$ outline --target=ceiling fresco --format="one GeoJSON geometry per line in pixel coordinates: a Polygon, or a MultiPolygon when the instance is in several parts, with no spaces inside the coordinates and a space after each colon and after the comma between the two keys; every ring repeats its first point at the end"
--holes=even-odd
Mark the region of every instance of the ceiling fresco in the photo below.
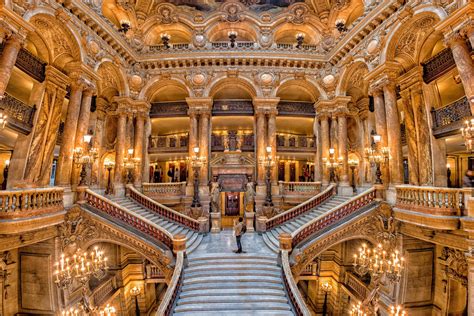
{"type": "MultiPolygon", "coordinates": [[[[240,0],[240,2],[257,12],[272,11],[279,11],[283,8],[287,7],[292,4],[298,2],[304,2],[304,0],[240,0]]],[[[156,3],[171,3],[177,6],[190,8],[188,9],[192,10],[206,11],[212,11],[217,9],[225,0],[172,0],[170,1],[159,1],[156,3]]]]}

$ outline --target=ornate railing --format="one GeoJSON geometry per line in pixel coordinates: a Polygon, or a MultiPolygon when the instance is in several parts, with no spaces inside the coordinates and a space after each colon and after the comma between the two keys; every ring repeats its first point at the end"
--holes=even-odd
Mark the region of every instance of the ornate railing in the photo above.
{"type": "Polygon", "coordinates": [[[249,49],[249,50],[258,48],[258,47],[255,42],[247,41],[237,41],[235,42],[233,48],[229,41],[224,41],[220,42],[212,42],[210,46],[214,49],[231,49],[245,50],[249,49]]]}
{"type": "Polygon", "coordinates": [[[238,131],[228,131],[229,135],[215,134],[213,133],[211,136],[211,151],[225,151],[226,149],[231,151],[240,150],[246,152],[254,150],[254,138],[255,138],[253,133],[247,133],[240,135],[232,135],[232,133],[238,133],[238,131]]]}
{"type": "Polygon", "coordinates": [[[17,99],[7,93],[6,92],[4,98],[0,99],[0,109],[2,109],[8,117],[8,126],[22,133],[26,134],[30,133],[33,126],[34,117],[36,110],[36,106],[29,106],[17,99]]]}
{"type": "Polygon", "coordinates": [[[174,102],[155,102],[151,103],[150,116],[151,118],[166,117],[187,116],[188,108],[188,104],[184,101],[178,101],[174,102]]]}
{"type": "Polygon", "coordinates": [[[150,136],[149,141],[149,147],[148,147],[150,151],[176,152],[181,151],[188,151],[188,135],[186,134],[184,135],[180,135],[158,136],[150,136]]]}
{"type": "Polygon", "coordinates": [[[116,281],[115,276],[111,278],[110,278],[101,284],[95,289],[94,289],[92,294],[91,297],[93,302],[95,306],[99,306],[101,305],[115,292],[116,288],[116,281]]]}
{"type": "Polygon", "coordinates": [[[190,44],[186,43],[179,43],[175,44],[170,44],[169,47],[166,47],[166,46],[162,44],[156,45],[150,45],[149,47],[149,51],[152,52],[159,52],[169,50],[179,50],[177,51],[184,50],[189,50],[190,48],[190,44]]]}
{"type": "Polygon", "coordinates": [[[217,100],[213,102],[212,112],[212,116],[240,115],[247,115],[251,116],[254,115],[254,108],[252,100],[241,100],[232,99],[228,100],[217,100]]]}
{"type": "Polygon", "coordinates": [[[294,249],[298,244],[314,234],[319,232],[333,224],[353,214],[359,210],[375,201],[376,197],[376,192],[375,188],[372,188],[364,192],[340,205],[329,212],[319,216],[299,228],[291,234],[292,238],[292,245],[294,249]]]}
{"type": "Polygon", "coordinates": [[[465,208],[465,198],[471,194],[471,189],[461,189],[451,188],[433,187],[419,186],[401,185],[396,187],[396,202],[395,206],[398,208],[434,215],[455,216],[461,216],[465,208]]]}
{"type": "Polygon", "coordinates": [[[176,256],[176,262],[173,274],[171,280],[165,293],[162,301],[159,307],[156,315],[160,315],[167,316],[172,314],[173,308],[183,282],[184,258],[184,251],[179,251],[176,256]]]}
{"type": "Polygon", "coordinates": [[[471,112],[470,105],[468,100],[465,96],[461,98],[450,104],[438,109],[432,109],[431,112],[433,123],[433,129],[435,136],[452,132],[458,133],[463,124],[463,120],[467,117],[471,117],[471,112]]]}
{"type": "Polygon", "coordinates": [[[306,44],[302,44],[301,47],[297,47],[296,44],[282,43],[277,43],[276,45],[276,49],[280,50],[284,50],[309,51],[318,51],[320,50],[319,46],[315,45],[306,44]]]}
{"type": "Polygon", "coordinates": [[[368,297],[370,291],[369,290],[366,284],[363,283],[357,276],[350,272],[346,272],[345,275],[344,283],[347,288],[356,295],[359,300],[362,300],[368,297]]]}
{"type": "Polygon", "coordinates": [[[421,64],[423,68],[423,79],[425,83],[429,83],[435,80],[455,67],[455,61],[452,52],[450,48],[446,48],[441,51],[421,64]]]}
{"type": "Polygon", "coordinates": [[[279,187],[280,195],[284,196],[287,195],[315,195],[321,192],[322,185],[321,182],[289,182],[279,181],[279,187]]]}
{"type": "Polygon", "coordinates": [[[186,188],[186,182],[176,182],[172,183],[142,183],[142,190],[143,194],[147,196],[152,198],[163,197],[168,197],[173,196],[171,197],[183,196],[187,193],[185,192],[186,188]]]}
{"type": "Polygon", "coordinates": [[[168,248],[172,249],[172,240],[173,236],[166,230],[147,219],[134,212],[132,212],[125,208],[88,189],[84,193],[84,201],[98,211],[107,214],[115,219],[127,224],[138,230],[139,232],[144,233],[147,237],[151,237],[167,246],[168,248]]]}
{"type": "Polygon", "coordinates": [[[306,316],[310,316],[311,314],[300,292],[293,276],[290,268],[288,250],[281,250],[282,273],[282,277],[285,285],[287,294],[293,306],[296,315],[301,316],[299,315],[306,316]]]}
{"type": "Polygon", "coordinates": [[[159,279],[157,278],[164,279],[165,277],[165,275],[161,269],[157,266],[153,264],[147,264],[145,268],[145,278],[148,279],[159,279]]]}
{"type": "Polygon", "coordinates": [[[329,199],[337,193],[336,186],[331,184],[326,190],[310,199],[292,208],[269,219],[265,223],[265,228],[267,231],[275,227],[283,224],[293,219],[298,216],[311,210],[323,203],[329,199]]]}
{"type": "MultiPolygon", "coordinates": [[[[41,59],[34,55],[25,48],[21,48],[18,54],[15,64],[18,68],[39,82],[43,82],[45,79],[45,70],[47,63],[41,60],[41,59]]],[[[0,46],[0,54],[3,50],[3,42],[0,46]]]]}
{"type": "Polygon", "coordinates": [[[195,231],[200,231],[200,222],[192,218],[178,212],[157,202],[145,195],[139,192],[130,184],[127,188],[127,195],[134,200],[146,208],[159,215],[167,219],[187,227],[195,231]]]}
{"type": "Polygon", "coordinates": [[[278,111],[278,115],[285,116],[303,116],[314,117],[315,115],[314,103],[310,102],[283,101],[280,101],[277,107],[278,111]]]}
{"type": "Polygon", "coordinates": [[[53,213],[64,209],[63,198],[64,188],[49,188],[33,189],[0,191],[0,219],[6,219],[23,218],[37,216],[47,213],[53,213]]]}
{"type": "Polygon", "coordinates": [[[316,147],[315,137],[308,136],[294,135],[277,135],[277,145],[278,151],[307,151],[314,152],[316,147]]]}

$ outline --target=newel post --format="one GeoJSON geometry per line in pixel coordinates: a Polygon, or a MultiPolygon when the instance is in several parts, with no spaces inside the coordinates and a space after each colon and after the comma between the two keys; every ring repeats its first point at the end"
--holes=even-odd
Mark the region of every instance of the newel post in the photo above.
{"type": "Polygon", "coordinates": [[[76,203],[78,204],[82,204],[86,203],[85,194],[86,191],[88,187],[86,186],[78,186],[76,189],[76,203]]]}
{"type": "Polygon", "coordinates": [[[279,236],[280,250],[291,252],[292,248],[292,237],[290,234],[286,233],[281,233],[279,236]]]}
{"type": "Polygon", "coordinates": [[[173,252],[175,255],[180,251],[185,251],[186,249],[186,242],[187,240],[186,235],[182,234],[178,234],[173,236],[173,242],[172,240],[173,246],[173,252]]]}

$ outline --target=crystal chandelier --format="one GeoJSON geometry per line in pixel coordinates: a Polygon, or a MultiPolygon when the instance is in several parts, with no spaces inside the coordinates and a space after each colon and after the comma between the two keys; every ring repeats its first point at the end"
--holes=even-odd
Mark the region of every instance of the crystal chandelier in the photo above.
{"type": "Polygon", "coordinates": [[[350,315],[353,316],[367,316],[367,314],[364,310],[360,301],[357,305],[352,305],[352,307],[350,311],[350,315]]]}
{"type": "Polygon", "coordinates": [[[474,143],[473,145],[474,139],[474,117],[467,120],[466,119],[465,124],[463,128],[461,128],[461,132],[464,139],[465,145],[468,152],[473,152],[474,150],[474,143]]]}
{"type": "Polygon", "coordinates": [[[400,256],[398,250],[396,250],[390,253],[383,249],[382,243],[379,243],[376,248],[370,249],[365,242],[359,250],[359,254],[354,254],[354,262],[353,264],[355,269],[358,274],[363,275],[369,273],[376,279],[385,276],[390,282],[398,282],[401,277],[401,273],[404,268],[404,258],[400,256]]]}
{"type": "Polygon", "coordinates": [[[376,168],[376,179],[375,184],[382,184],[382,178],[381,165],[387,162],[390,158],[389,151],[389,147],[380,147],[378,145],[381,141],[381,136],[376,134],[372,130],[372,142],[370,147],[365,148],[365,157],[373,167],[374,164],[376,168]]]}
{"type": "Polygon", "coordinates": [[[401,305],[396,305],[398,306],[391,306],[390,309],[390,315],[393,316],[406,316],[407,314],[403,309],[401,305]]]}
{"type": "Polygon", "coordinates": [[[107,304],[105,308],[99,310],[99,315],[102,316],[112,316],[116,315],[116,309],[108,304],[107,304]]]}

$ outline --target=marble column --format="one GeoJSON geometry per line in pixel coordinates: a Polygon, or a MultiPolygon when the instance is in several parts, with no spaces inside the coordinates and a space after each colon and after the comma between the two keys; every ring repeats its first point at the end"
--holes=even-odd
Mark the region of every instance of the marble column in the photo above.
{"type": "MultiPolygon", "coordinates": [[[[194,149],[194,148],[198,146],[198,116],[196,112],[189,109],[188,114],[190,118],[189,136],[188,145],[188,156],[191,158],[195,156],[194,149]]],[[[189,170],[188,175],[188,185],[192,185],[193,184],[194,176],[194,172],[191,171],[193,170],[189,170]]]]}
{"type": "Polygon", "coordinates": [[[103,165],[104,161],[100,159],[106,153],[106,149],[104,148],[103,141],[106,116],[105,108],[107,105],[107,100],[99,98],[97,100],[97,108],[95,114],[95,120],[92,125],[94,132],[94,138],[93,142],[95,147],[98,148],[98,158],[94,163],[92,167],[91,174],[91,185],[95,187],[99,187],[107,180],[107,172],[103,165]]]}
{"type": "Polygon", "coordinates": [[[150,160],[148,151],[151,132],[151,120],[149,116],[147,116],[145,120],[144,129],[144,139],[143,150],[142,157],[143,155],[143,160],[141,164],[142,182],[142,183],[146,183],[150,181],[150,160]]]}
{"type": "Polygon", "coordinates": [[[467,315],[474,315],[474,254],[471,249],[471,252],[469,252],[464,256],[466,256],[467,266],[467,284],[468,300],[467,304],[468,306],[467,315]]]}
{"type": "MultiPolygon", "coordinates": [[[[326,115],[322,115],[320,116],[321,124],[321,151],[323,160],[329,158],[330,139],[329,122],[329,117],[326,115]]],[[[323,178],[322,182],[324,186],[329,184],[329,174],[327,169],[323,164],[322,168],[323,172],[323,178]]]]}
{"type": "Polygon", "coordinates": [[[471,45],[471,47],[474,47],[474,20],[471,19],[467,24],[462,31],[462,33],[464,33],[468,39],[471,45]]]}
{"type": "Polygon", "coordinates": [[[134,181],[134,187],[141,187],[142,178],[140,175],[141,165],[144,164],[143,150],[144,150],[143,146],[145,133],[144,132],[145,117],[144,114],[139,113],[136,118],[135,127],[134,150],[134,157],[140,159],[140,164],[136,167],[134,181]]]}
{"type": "Polygon", "coordinates": [[[383,87],[384,95],[386,116],[388,140],[390,155],[389,165],[390,167],[390,183],[393,185],[403,184],[403,157],[401,141],[401,133],[399,115],[397,104],[396,87],[394,82],[391,81],[383,87]]]}
{"type": "MultiPolygon", "coordinates": [[[[75,137],[75,148],[89,146],[84,143],[84,136],[88,134],[88,131],[90,120],[91,111],[90,113],[91,106],[91,102],[94,90],[90,88],[87,88],[83,90],[81,105],[79,114],[75,137]]],[[[71,180],[72,187],[79,183],[79,178],[80,168],[73,165],[71,180]]]]}
{"type": "Polygon", "coordinates": [[[124,156],[126,151],[126,137],[127,113],[121,110],[118,115],[117,132],[116,145],[115,150],[116,150],[114,175],[115,179],[115,185],[117,189],[122,186],[124,182],[123,167],[124,160],[124,156]]]}
{"type": "Polygon", "coordinates": [[[71,182],[71,176],[73,165],[73,152],[75,144],[77,128],[80,110],[83,91],[83,83],[76,80],[71,83],[71,89],[67,114],[64,126],[63,137],[63,141],[60,149],[56,172],[56,185],[63,186],[70,186],[71,182]]]}
{"type": "Polygon", "coordinates": [[[409,179],[409,184],[414,185],[420,185],[419,178],[418,149],[417,144],[415,118],[414,119],[413,109],[411,101],[411,95],[409,89],[401,91],[402,101],[402,109],[404,113],[405,120],[406,142],[407,140],[408,157],[409,179]]]}
{"type": "Polygon", "coordinates": [[[277,184],[277,164],[276,160],[277,150],[277,144],[276,140],[277,136],[276,119],[277,112],[276,110],[269,112],[268,119],[267,129],[268,128],[267,146],[271,146],[272,150],[271,152],[271,156],[274,161],[275,162],[271,172],[271,180],[273,184],[277,184]]]}
{"type": "MultiPolygon", "coordinates": [[[[388,145],[387,125],[386,116],[385,110],[384,97],[383,93],[381,89],[373,89],[372,93],[374,100],[375,130],[377,134],[381,136],[381,142],[377,145],[383,147],[387,147],[388,145]]],[[[389,179],[390,179],[388,171],[388,164],[384,164],[381,166],[382,174],[382,180],[385,185],[389,185],[389,179]]],[[[372,138],[370,141],[372,142],[372,138]]]]}
{"type": "Polygon", "coordinates": [[[337,158],[342,158],[341,175],[340,184],[344,186],[349,186],[349,176],[348,157],[348,153],[347,122],[346,113],[340,113],[338,116],[338,147],[339,157],[337,158]]]}
{"type": "Polygon", "coordinates": [[[471,57],[470,51],[464,37],[457,32],[448,36],[445,41],[450,48],[453,54],[457,69],[464,87],[466,97],[467,97],[470,102],[471,106],[471,114],[474,114],[474,102],[472,102],[474,95],[474,64],[471,57]]]}
{"type": "Polygon", "coordinates": [[[411,93],[413,110],[417,134],[418,153],[419,181],[420,185],[424,185],[429,186],[433,185],[433,164],[431,148],[431,130],[428,121],[428,112],[427,114],[423,92],[422,83],[420,81],[411,87],[411,93]]]}
{"type": "Polygon", "coordinates": [[[265,115],[263,111],[258,111],[256,114],[256,147],[257,169],[257,182],[260,186],[265,184],[265,170],[264,165],[259,160],[266,156],[265,147],[265,115]]]}
{"type": "Polygon", "coordinates": [[[4,94],[7,86],[14,66],[19,52],[25,39],[25,37],[15,33],[10,36],[6,40],[4,45],[2,54],[0,57],[0,99],[4,94]]]}
{"type": "Polygon", "coordinates": [[[200,150],[199,155],[205,159],[205,163],[201,166],[200,183],[202,185],[207,185],[209,180],[208,178],[209,152],[209,134],[210,130],[209,126],[210,122],[210,111],[204,111],[200,116],[200,140],[199,138],[200,144],[200,150]]]}
{"type": "Polygon", "coordinates": [[[316,145],[315,164],[314,173],[315,171],[314,177],[315,181],[322,181],[322,174],[323,170],[322,161],[321,137],[321,125],[320,125],[318,116],[317,115],[314,119],[313,131],[315,136],[316,145]]]}

